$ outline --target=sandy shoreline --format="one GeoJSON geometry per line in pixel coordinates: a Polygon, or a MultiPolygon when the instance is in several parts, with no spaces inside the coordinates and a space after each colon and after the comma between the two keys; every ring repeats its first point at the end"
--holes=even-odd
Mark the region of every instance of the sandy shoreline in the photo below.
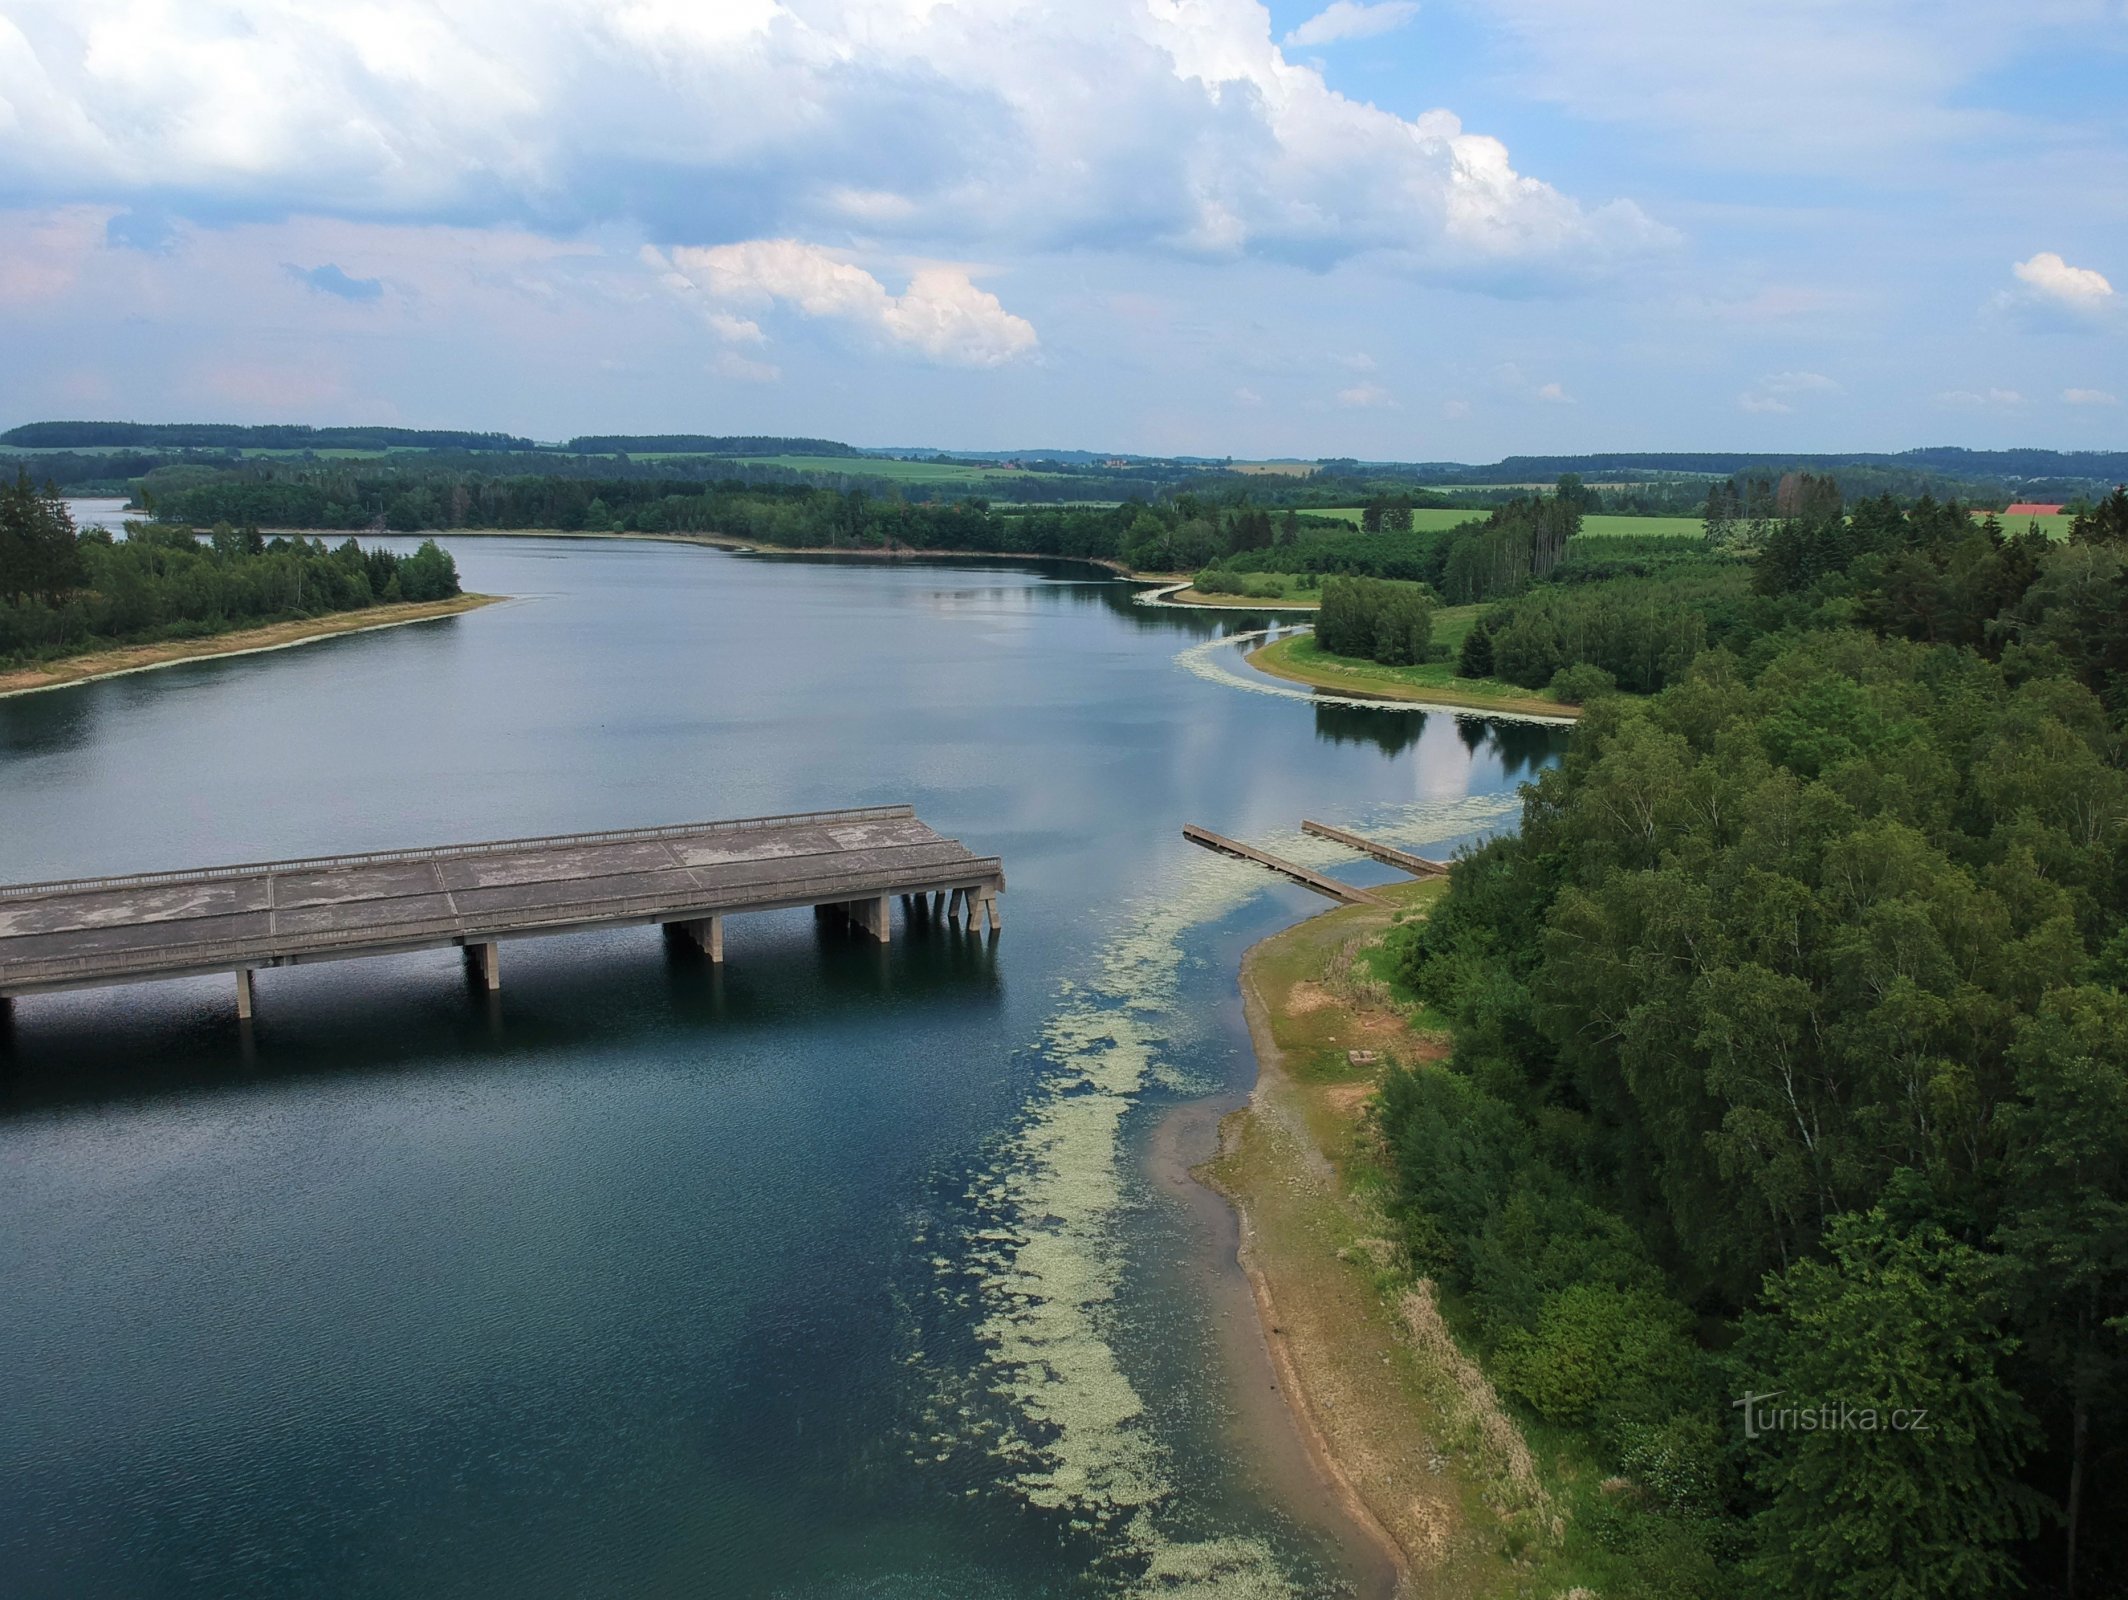
{"type": "Polygon", "coordinates": [[[509,597],[469,594],[442,601],[379,606],[302,621],[277,623],[202,638],[108,648],[25,667],[0,671],[0,698],[62,688],[186,663],[281,650],[324,640],[456,616],[496,603],[509,597]]]}
{"type": "MultiPolygon", "coordinates": [[[[1400,1013],[1340,994],[1327,974],[1340,955],[1379,936],[1399,908],[1395,904],[1331,910],[1260,941],[1244,957],[1240,987],[1259,1072],[1246,1106],[1222,1119],[1218,1155],[1195,1170],[1195,1177],[1227,1199],[1238,1219],[1234,1259],[1248,1284],[1260,1341],[1292,1432],[1297,1432],[1319,1491],[1335,1500],[1357,1562],[1387,1561],[1383,1582],[1397,1595],[1493,1593],[1512,1580],[1502,1534],[1551,1515],[1518,1432],[1481,1376],[1442,1329],[1429,1287],[1408,1277],[1391,1223],[1351,1176],[1374,1161],[1365,1111],[1380,1067],[1347,1065],[1348,1047],[1417,1062],[1437,1057],[1446,1046],[1400,1013]]],[[[1396,900],[1416,907],[1440,892],[1439,882],[1395,888],[1396,900]]],[[[1245,1360],[1235,1367],[1237,1383],[1250,1382],[1245,1360]]]]}

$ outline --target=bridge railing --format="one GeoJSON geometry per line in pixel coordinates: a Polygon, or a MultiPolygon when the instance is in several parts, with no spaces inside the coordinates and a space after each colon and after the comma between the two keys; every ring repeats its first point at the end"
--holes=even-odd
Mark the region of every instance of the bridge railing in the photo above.
{"type": "Polygon", "coordinates": [[[465,844],[360,852],[194,869],[0,885],[0,900],[114,889],[165,886],[243,877],[404,862],[455,859],[537,849],[677,839],[709,834],[914,818],[913,806],[901,804],[501,840],[465,844]]]}
{"type": "Polygon", "coordinates": [[[431,918],[353,929],[168,945],[0,966],[0,991],[84,979],[103,979],[270,964],[281,958],[328,957],[335,952],[390,951],[515,936],[651,917],[677,920],[792,904],[823,903],[887,894],[1003,882],[1002,859],[970,857],[929,868],[771,880],[690,895],[644,894],[581,902],[489,923],[474,917],[431,918]]]}

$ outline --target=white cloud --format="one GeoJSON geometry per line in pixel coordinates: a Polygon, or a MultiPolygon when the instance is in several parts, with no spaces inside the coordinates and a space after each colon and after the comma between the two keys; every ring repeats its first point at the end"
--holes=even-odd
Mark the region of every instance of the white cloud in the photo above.
{"type": "Polygon", "coordinates": [[[2009,409],[2020,407],[2026,403],[2024,395],[2019,391],[2001,388],[1990,388],[1984,392],[1968,390],[1952,390],[1940,392],[1934,397],[1937,404],[1958,409],[1978,409],[1982,408],[2009,409]]]}
{"type": "MultiPolygon", "coordinates": [[[[669,285],[675,278],[719,305],[761,309],[784,304],[806,318],[835,320],[857,328],[884,346],[911,351],[943,366],[996,367],[1033,352],[1039,343],[1033,324],[1007,311],[995,296],[976,286],[963,269],[932,265],[915,271],[904,294],[892,295],[874,275],[818,246],[793,239],[766,239],[731,245],[675,248],[665,257],[646,252],[669,285]]],[[[730,325],[760,331],[758,325],[722,310],[711,312],[713,327],[720,316],[730,325]]]]}
{"type": "Polygon", "coordinates": [[[2119,406],[2121,402],[2118,396],[2110,392],[2093,388],[2072,387],[2064,390],[2061,397],[2065,403],[2076,406],[2097,407],[2119,406]]]}
{"type": "Polygon", "coordinates": [[[1386,408],[1395,406],[1394,398],[1386,388],[1374,383],[1363,383],[1338,391],[1337,399],[1342,406],[1359,409],[1386,408]]]}
{"type": "Polygon", "coordinates": [[[1839,393],[1842,387],[1830,377],[1812,371],[1783,371],[1762,378],[1754,390],[1739,395],[1738,406],[1747,413],[1764,414],[1791,414],[1795,408],[1791,402],[1802,395],[1839,393]]]}
{"type": "Polygon", "coordinates": [[[1541,386],[1536,392],[1537,398],[1548,403],[1568,405],[1579,403],[1564,388],[1562,384],[1555,381],[1541,386]]]}
{"type": "Polygon", "coordinates": [[[756,322],[713,308],[706,315],[706,321],[716,335],[730,343],[762,344],[766,342],[766,335],[756,322]]]}
{"type": "Polygon", "coordinates": [[[1415,0],[1377,0],[1372,5],[1362,0],[1332,0],[1331,4],[1287,34],[1284,43],[1300,47],[1311,47],[1345,40],[1377,36],[1401,28],[1417,15],[1420,8],[1415,0]]]}
{"type": "Polygon", "coordinates": [[[303,213],[485,224],[504,217],[560,234],[620,221],[662,240],[865,237],[939,255],[1013,248],[1146,248],[1206,257],[1263,256],[1320,266],[1379,252],[1412,271],[1483,285],[1510,273],[1580,277],[1675,238],[1627,201],[1588,207],[1515,169],[1504,146],[1440,110],[1410,120],[1333,92],[1315,69],[1286,59],[1257,0],[1078,0],[1070,6],[918,0],[626,0],[189,0],[0,0],[0,165],[24,199],[156,202],[193,217],[303,213]]]}
{"type": "Polygon", "coordinates": [[[711,370],[719,375],[746,382],[765,383],[777,381],[781,376],[781,370],[773,364],[756,361],[727,350],[719,353],[711,364],[711,370]]]}
{"type": "Polygon", "coordinates": [[[1444,402],[1441,408],[1442,419],[1449,421],[1459,421],[1468,419],[1472,414],[1472,405],[1465,399],[1451,399],[1444,402]]]}
{"type": "Polygon", "coordinates": [[[1796,395],[1810,393],[1838,393],[1841,386],[1834,380],[1822,374],[1806,371],[1791,371],[1772,374],[1761,381],[1760,388],[1766,392],[1777,395],[1796,395]]]}
{"type": "Polygon", "coordinates": [[[1233,398],[1236,403],[1243,406],[1254,407],[1263,404],[1262,395],[1252,388],[1244,386],[1236,388],[1233,392],[1233,398]]]}
{"type": "Polygon", "coordinates": [[[2059,307],[2082,311],[2095,311],[2109,307],[2115,302],[2116,292],[2105,276],[2095,270],[2070,265],[2056,252],[2039,252],[2026,261],[2013,264],[2012,272],[2035,295],[2059,307]]]}

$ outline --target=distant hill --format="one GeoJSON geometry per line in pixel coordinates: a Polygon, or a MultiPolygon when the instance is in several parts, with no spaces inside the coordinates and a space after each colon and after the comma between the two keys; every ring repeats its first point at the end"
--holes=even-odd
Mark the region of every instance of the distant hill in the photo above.
{"type": "Polygon", "coordinates": [[[1680,453],[1608,453],[1550,456],[1512,456],[1485,468],[1442,463],[1421,469],[1427,473],[1470,481],[1539,481],[1571,472],[1587,477],[1625,473],[1730,475],[1791,469],[1832,470],[1845,466],[1868,466],[1937,473],[1960,480],[2086,479],[2118,481],[2128,477],[2128,452],[2065,452],[2042,449],[1979,451],[1953,447],[1929,447],[1894,453],[1761,454],[1710,452],[1680,453]]]}
{"type": "Polygon", "coordinates": [[[846,443],[812,438],[768,436],[713,436],[693,434],[665,435],[607,435],[579,436],[567,441],[566,450],[585,455],[692,454],[719,456],[763,456],[856,457],[863,453],[846,443]]]}
{"type": "Polygon", "coordinates": [[[301,425],[247,425],[212,423],[155,424],[89,421],[52,421],[23,424],[0,435],[0,445],[39,450],[134,448],[139,449],[338,450],[438,449],[470,451],[531,451],[541,448],[531,440],[502,433],[372,427],[312,427],[301,425]]]}

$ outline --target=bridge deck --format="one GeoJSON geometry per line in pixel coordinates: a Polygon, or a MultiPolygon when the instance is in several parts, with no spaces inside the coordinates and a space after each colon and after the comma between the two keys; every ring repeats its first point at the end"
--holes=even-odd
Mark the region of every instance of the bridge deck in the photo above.
{"type": "Polygon", "coordinates": [[[207,972],[222,972],[631,924],[704,921],[733,912],[882,901],[887,896],[960,890],[987,907],[1004,885],[1001,863],[936,834],[906,806],[890,806],[92,879],[0,887],[0,996],[207,972]]]}

